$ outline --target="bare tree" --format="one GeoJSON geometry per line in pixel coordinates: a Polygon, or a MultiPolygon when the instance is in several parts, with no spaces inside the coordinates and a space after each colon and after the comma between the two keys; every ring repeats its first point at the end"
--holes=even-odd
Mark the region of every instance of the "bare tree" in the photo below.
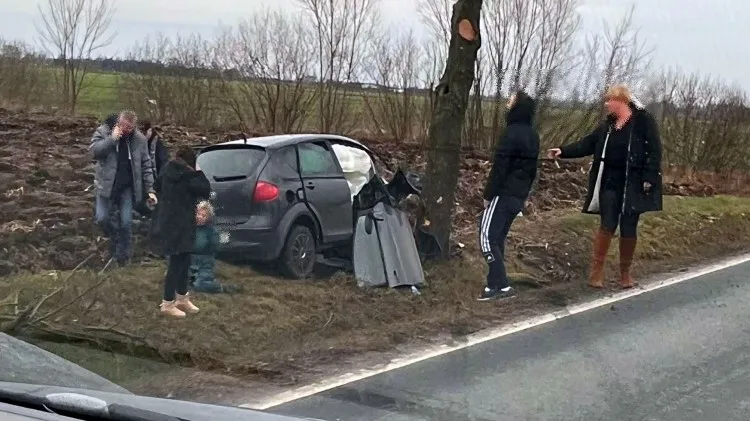
{"type": "Polygon", "coordinates": [[[585,133],[603,114],[601,99],[605,89],[613,83],[624,83],[630,85],[637,92],[645,79],[645,69],[650,65],[650,58],[653,48],[640,39],[638,28],[634,27],[632,19],[633,8],[613,26],[605,22],[603,33],[590,35],[583,48],[574,54],[582,59],[562,80],[572,87],[567,93],[564,107],[556,107],[555,114],[544,117],[547,122],[540,130],[545,143],[544,147],[555,146],[565,143],[585,133]]]}
{"type": "Polygon", "coordinates": [[[70,112],[74,113],[81,90],[86,86],[86,76],[88,72],[88,61],[94,53],[111,43],[115,35],[109,32],[110,23],[115,11],[113,0],[46,0],[43,5],[38,6],[41,21],[36,24],[40,42],[44,48],[56,57],[61,62],[63,69],[61,87],[64,100],[70,112]]]}
{"type": "Polygon", "coordinates": [[[597,60],[600,71],[600,81],[594,88],[601,92],[614,82],[625,83],[635,86],[641,82],[645,75],[645,70],[650,64],[650,57],[654,49],[640,38],[639,29],[634,26],[633,21],[634,6],[612,27],[605,22],[604,36],[604,46],[599,42],[603,36],[595,35],[590,38],[588,44],[590,52],[597,60]],[[604,48],[594,48],[600,46],[604,48]]]}
{"type": "Polygon", "coordinates": [[[0,39],[0,105],[7,107],[18,107],[25,109],[40,105],[50,105],[49,99],[51,83],[48,74],[49,70],[42,56],[36,52],[28,45],[22,42],[10,42],[0,39]]]}
{"type": "Polygon", "coordinates": [[[575,41],[574,36],[578,31],[580,19],[577,9],[579,0],[488,0],[485,24],[487,36],[489,71],[493,77],[495,99],[492,112],[492,137],[496,139],[501,128],[500,117],[504,110],[505,102],[503,98],[518,89],[524,89],[535,95],[540,101],[539,113],[543,113],[555,88],[575,66],[573,56],[575,41]]]}
{"type": "Polygon", "coordinates": [[[426,26],[430,38],[434,40],[440,47],[442,54],[440,58],[444,59],[447,53],[451,37],[451,31],[450,20],[452,12],[453,0],[419,0],[417,7],[422,23],[426,26]]]}
{"type": "Polygon", "coordinates": [[[719,78],[696,74],[686,74],[676,69],[667,69],[655,75],[649,82],[649,105],[659,120],[665,160],[671,176],[680,179],[702,178],[707,182],[739,188],[750,163],[750,116],[747,93],[743,90],[726,82],[719,78]]]}
{"type": "Polygon", "coordinates": [[[458,0],[454,4],[450,27],[451,38],[444,72],[435,90],[436,98],[435,108],[430,128],[427,155],[427,166],[423,196],[425,205],[425,214],[420,218],[436,236],[443,252],[442,258],[450,257],[450,237],[455,197],[460,165],[461,135],[466,116],[469,94],[474,83],[475,64],[481,44],[480,28],[482,0],[458,0]]]}
{"type": "Polygon", "coordinates": [[[503,0],[488,0],[487,4],[484,22],[485,32],[486,36],[485,43],[487,47],[492,74],[494,78],[494,92],[495,100],[493,106],[493,110],[492,119],[493,123],[492,128],[493,137],[497,137],[500,130],[500,118],[503,107],[503,95],[504,83],[508,66],[508,61],[509,51],[512,45],[510,17],[511,15],[509,6],[510,2],[503,0]]]}
{"type": "Polygon", "coordinates": [[[216,50],[217,64],[222,68],[223,79],[222,100],[233,109],[244,128],[249,129],[251,125],[257,125],[267,132],[283,132],[298,131],[308,119],[317,98],[317,90],[309,88],[315,51],[309,41],[313,36],[301,15],[265,10],[256,13],[247,20],[240,22],[237,27],[228,29],[219,39],[216,50]]]}
{"type": "Polygon", "coordinates": [[[319,105],[319,129],[324,132],[338,131],[345,132],[352,129],[351,122],[359,120],[358,109],[351,104],[349,95],[352,90],[351,84],[357,81],[361,68],[362,60],[366,51],[365,42],[373,35],[372,31],[378,21],[378,0],[298,0],[304,11],[310,16],[317,46],[319,105]]]}
{"type": "Polygon", "coordinates": [[[534,82],[533,90],[540,103],[538,114],[544,115],[548,106],[549,97],[555,90],[556,86],[574,67],[572,56],[574,52],[574,37],[580,25],[580,17],[576,11],[578,0],[539,0],[541,4],[541,21],[533,50],[532,78],[534,82]]]}
{"type": "Polygon", "coordinates": [[[217,101],[229,110],[236,118],[240,127],[244,131],[251,131],[257,127],[263,127],[265,123],[263,115],[259,81],[261,72],[257,57],[252,49],[253,45],[245,43],[240,33],[241,23],[236,27],[225,27],[214,43],[215,55],[215,63],[221,75],[221,79],[217,101]]]}
{"type": "Polygon", "coordinates": [[[454,0],[419,0],[417,7],[421,22],[427,30],[423,43],[424,57],[424,62],[420,67],[420,81],[430,92],[423,104],[422,120],[423,140],[427,143],[427,135],[431,122],[436,100],[432,93],[439,82],[446,60],[450,43],[451,31],[450,22],[454,0]]]}
{"type": "Polygon", "coordinates": [[[525,88],[528,83],[529,77],[529,73],[526,69],[531,63],[530,56],[532,45],[542,22],[543,1],[539,0],[504,0],[509,2],[510,21],[513,29],[511,33],[514,41],[514,45],[510,53],[510,64],[512,67],[512,72],[510,90],[513,91],[525,88]]]}
{"type": "Polygon", "coordinates": [[[428,36],[421,42],[422,58],[418,66],[417,78],[420,86],[424,88],[420,93],[421,102],[419,122],[419,132],[417,136],[426,145],[430,125],[435,103],[434,88],[439,81],[445,61],[444,56],[442,52],[443,46],[432,37],[428,36]]]}
{"type": "Polygon", "coordinates": [[[485,132],[485,117],[484,113],[485,93],[487,92],[489,79],[487,76],[490,70],[488,63],[488,58],[486,53],[481,48],[477,55],[475,66],[475,76],[470,95],[470,99],[466,115],[466,119],[462,134],[462,145],[475,149],[486,149],[491,147],[494,143],[491,136],[487,136],[485,132]]]}
{"type": "Polygon", "coordinates": [[[213,45],[199,35],[179,36],[171,39],[160,33],[155,36],[148,37],[135,45],[129,55],[130,60],[142,62],[140,73],[122,75],[123,88],[121,92],[123,102],[140,114],[155,120],[195,126],[211,127],[222,124],[217,119],[215,101],[219,79],[213,67],[213,45]]]}
{"type": "Polygon", "coordinates": [[[394,27],[381,31],[382,35],[372,42],[372,50],[366,63],[367,73],[376,85],[373,89],[367,89],[362,91],[363,100],[367,111],[376,128],[399,140],[404,140],[413,138],[418,110],[417,103],[421,98],[414,92],[418,82],[418,69],[421,59],[421,50],[412,31],[400,32],[398,28],[394,27]]]}
{"type": "MultiPolygon", "coordinates": [[[[426,28],[429,37],[425,48],[431,63],[438,63],[442,66],[447,57],[451,36],[451,17],[454,0],[419,0],[418,5],[419,14],[423,24],[426,28]]],[[[466,118],[462,133],[462,141],[465,145],[473,147],[482,147],[486,138],[484,131],[485,116],[484,112],[485,94],[490,81],[487,55],[480,49],[475,66],[475,79],[472,85],[471,94],[471,99],[468,106],[466,118]]],[[[431,90],[439,80],[441,67],[428,64],[425,68],[426,84],[431,90]]],[[[480,24],[484,34],[486,26],[483,20],[480,24]]],[[[430,98],[431,110],[434,105],[434,98],[430,98]]]]}

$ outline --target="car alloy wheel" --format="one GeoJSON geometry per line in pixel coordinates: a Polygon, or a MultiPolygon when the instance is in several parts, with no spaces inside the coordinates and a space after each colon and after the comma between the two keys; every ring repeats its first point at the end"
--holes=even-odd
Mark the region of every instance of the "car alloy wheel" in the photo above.
{"type": "Polygon", "coordinates": [[[305,273],[310,271],[313,264],[314,266],[315,254],[314,239],[306,232],[298,234],[293,240],[292,253],[293,259],[298,273],[305,273]]]}

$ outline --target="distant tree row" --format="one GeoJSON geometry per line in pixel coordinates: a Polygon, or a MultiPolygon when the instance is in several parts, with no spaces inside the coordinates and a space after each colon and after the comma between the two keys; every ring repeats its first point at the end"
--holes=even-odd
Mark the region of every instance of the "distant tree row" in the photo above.
{"type": "MultiPolygon", "coordinates": [[[[117,36],[109,30],[115,8],[113,0],[44,0],[39,10],[37,49],[28,42],[3,41],[0,50],[0,99],[7,105],[33,107],[44,103],[75,113],[81,93],[89,89],[91,72],[120,73],[119,102],[155,119],[194,126],[225,126],[265,132],[311,130],[377,136],[425,142],[435,103],[434,89],[443,70],[448,51],[453,0],[420,0],[419,9],[426,36],[386,23],[379,17],[379,0],[298,0],[296,10],[263,9],[233,25],[220,28],[216,37],[152,35],[135,44],[124,58],[101,57],[102,50],[117,36]]],[[[642,39],[632,21],[633,11],[615,18],[599,33],[583,33],[580,27],[579,0],[484,0],[482,5],[481,38],[462,135],[462,146],[485,150],[493,146],[503,125],[504,101],[509,92],[522,87],[540,100],[538,123],[546,146],[561,144],[585,132],[601,114],[600,99],[603,88],[614,82],[627,82],[659,118],[665,139],[665,156],[669,163],[704,169],[748,168],[750,161],[748,97],[745,91],[714,76],[681,73],[679,68],[651,71],[651,58],[657,53],[642,39]]]]}

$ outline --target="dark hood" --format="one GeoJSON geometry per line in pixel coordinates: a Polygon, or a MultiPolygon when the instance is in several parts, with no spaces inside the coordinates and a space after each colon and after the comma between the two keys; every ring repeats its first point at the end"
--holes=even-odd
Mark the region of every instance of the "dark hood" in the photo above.
{"type": "Polygon", "coordinates": [[[533,98],[524,92],[516,92],[516,99],[515,103],[511,109],[509,109],[506,115],[506,125],[515,124],[524,124],[531,125],[536,111],[536,104],[533,98]]]}
{"type": "Polygon", "coordinates": [[[165,179],[167,179],[173,182],[179,182],[180,180],[190,176],[195,171],[186,164],[183,160],[179,159],[173,159],[166,164],[161,175],[165,179]]]}

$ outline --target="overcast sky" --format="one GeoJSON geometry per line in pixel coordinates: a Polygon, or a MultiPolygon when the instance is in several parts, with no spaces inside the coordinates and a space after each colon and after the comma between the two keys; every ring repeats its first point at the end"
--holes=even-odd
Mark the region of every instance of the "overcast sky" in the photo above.
{"type": "MultiPolygon", "coordinates": [[[[636,5],[634,20],[644,38],[656,48],[653,58],[655,66],[678,66],[687,71],[713,74],[738,83],[750,92],[750,60],[746,59],[750,51],[750,24],[750,0],[582,0],[580,10],[584,31],[595,31],[601,28],[603,20],[614,20],[626,13],[631,5],[636,5]]],[[[197,32],[211,36],[219,23],[231,23],[267,5],[283,8],[294,8],[296,0],[117,0],[118,11],[113,25],[118,34],[116,42],[106,53],[123,53],[137,40],[148,34],[160,31],[166,34],[197,32]]],[[[37,13],[36,0],[0,0],[0,34],[3,38],[33,40],[35,34],[34,23],[37,13]]],[[[381,0],[383,19],[421,30],[416,13],[416,0],[381,0]]]]}

